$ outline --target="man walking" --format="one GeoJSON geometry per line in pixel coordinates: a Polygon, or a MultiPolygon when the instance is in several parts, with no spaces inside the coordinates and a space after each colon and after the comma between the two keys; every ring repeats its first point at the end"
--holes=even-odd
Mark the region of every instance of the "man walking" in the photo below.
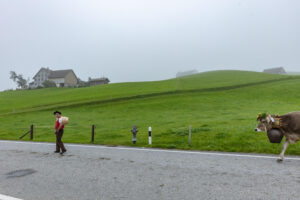
{"type": "Polygon", "coordinates": [[[66,150],[62,141],[62,137],[64,132],[64,125],[62,124],[62,120],[61,115],[62,113],[58,111],[55,111],[54,114],[56,117],[55,129],[56,139],[56,149],[55,153],[60,153],[62,156],[66,151],[66,150]]]}

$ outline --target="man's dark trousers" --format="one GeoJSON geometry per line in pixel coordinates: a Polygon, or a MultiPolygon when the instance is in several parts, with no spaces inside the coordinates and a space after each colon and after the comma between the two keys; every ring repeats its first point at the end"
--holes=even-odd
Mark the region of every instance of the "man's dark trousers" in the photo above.
{"type": "Polygon", "coordinates": [[[64,131],[65,130],[61,129],[56,133],[56,151],[59,152],[61,148],[62,153],[63,152],[67,151],[66,150],[62,141],[62,138],[64,131]]]}

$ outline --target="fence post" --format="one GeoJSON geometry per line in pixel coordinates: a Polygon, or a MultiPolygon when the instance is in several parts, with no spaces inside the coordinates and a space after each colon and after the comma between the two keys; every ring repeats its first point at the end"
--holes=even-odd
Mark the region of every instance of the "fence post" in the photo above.
{"type": "Polygon", "coordinates": [[[189,146],[191,146],[191,132],[192,126],[190,124],[189,129],[189,146]]]}
{"type": "Polygon", "coordinates": [[[30,128],[30,139],[33,140],[34,129],[34,125],[32,124],[30,128]]]}
{"type": "Polygon", "coordinates": [[[95,129],[95,125],[92,125],[92,131],[91,142],[94,143],[95,129]]]}
{"type": "Polygon", "coordinates": [[[149,141],[149,145],[152,145],[152,127],[149,127],[149,139],[148,137],[149,141]]]}

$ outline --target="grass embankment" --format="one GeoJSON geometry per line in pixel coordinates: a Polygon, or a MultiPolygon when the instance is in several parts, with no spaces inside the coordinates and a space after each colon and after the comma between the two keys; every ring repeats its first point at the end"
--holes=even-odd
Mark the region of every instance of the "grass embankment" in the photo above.
{"type": "MultiPolygon", "coordinates": [[[[35,141],[54,141],[52,108],[55,103],[71,121],[66,130],[64,137],[64,142],[83,143],[90,143],[91,124],[96,124],[96,132],[95,143],[99,144],[122,145],[131,145],[131,135],[130,130],[133,125],[137,125],[139,129],[137,146],[147,146],[147,126],[153,126],[153,147],[224,151],[229,151],[271,153],[278,153],[280,148],[279,144],[269,144],[266,134],[253,132],[256,125],[255,119],[258,112],[266,112],[281,114],[295,110],[300,110],[300,96],[298,92],[300,88],[300,78],[293,76],[293,77],[250,72],[234,71],[218,71],[195,75],[178,79],[154,82],[132,83],[115,84],[88,88],[70,89],[50,89],[27,91],[4,92],[0,94],[1,115],[0,139],[17,139],[20,135],[28,130],[30,124],[36,125],[35,141]],[[192,147],[188,146],[188,125],[193,126],[192,141],[192,147]],[[23,113],[13,114],[12,109],[16,112],[24,111],[23,113]],[[67,106],[72,104],[77,106],[67,106]]],[[[294,154],[300,154],[300,147],[292,144],[287,153],[294,154]]]]}

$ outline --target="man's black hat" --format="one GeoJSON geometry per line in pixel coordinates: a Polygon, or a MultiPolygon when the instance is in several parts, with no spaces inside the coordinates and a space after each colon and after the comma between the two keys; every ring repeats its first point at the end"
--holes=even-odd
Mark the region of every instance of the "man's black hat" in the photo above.
{"type": "Polygon", "coordinates": [[[56,111],[52,114],[56,115],[57,113],[61,115],[62,113],[60,111],[56,111]]]}

